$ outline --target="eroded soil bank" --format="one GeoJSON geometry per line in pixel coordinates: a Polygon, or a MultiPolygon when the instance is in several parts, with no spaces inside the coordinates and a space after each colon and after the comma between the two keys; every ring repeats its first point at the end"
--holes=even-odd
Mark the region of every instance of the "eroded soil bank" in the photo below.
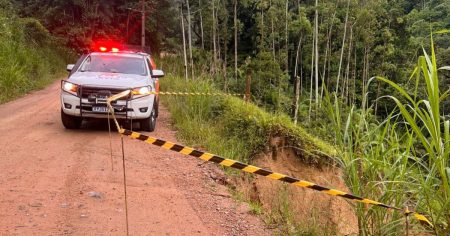
{"type": "MultiPolygon", "coordinates": [[[[288,228],[290,224],[298,224],[297,226],[307,231],[332,235],[357,235],[358,231],[358,227],[357,218],[350,204],[346,200],[309,189],[302,188],[276,181],[260,176],[252,176],[246,175],[242,177],[234,179],[235,183],[246,199],[261,205],[265,212],[272,212],[265,216],[266,221],[284,221],[288,228]]],[[[342,178],[342,171],[337,167],[331,164],[327,165],[323,164],[314,164],[303,159],[302,155],[302,151],[286,144],[287,143],[282,137],[270,138],[270,142],[271,147],[264,152],[256,156],[253,163],[257,166],[281,173],[321,185],[348,192],[348,190],[342,178]]]]}

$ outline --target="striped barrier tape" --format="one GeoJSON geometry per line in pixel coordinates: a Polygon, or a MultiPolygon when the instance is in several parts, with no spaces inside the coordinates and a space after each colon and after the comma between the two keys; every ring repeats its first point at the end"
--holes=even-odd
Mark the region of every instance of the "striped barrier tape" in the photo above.
{"type": "Polygon", "coordinates": [[[401,211],[406,215],[411,215],[419,221],[428,225],[433,228],[433,224],[423,215],[407,209],[403,209],[369,199],[360,197],[352,194],[318,185],[314,183],[306,181],[258,167],[233,160],[221,157],[220,156],[205,152],[189,147],[152,137],[136,132],[124,129],[120,127],[114,115],[110,102],[123,96],[127,96],[130,91],[126,91],[116,95],[108,99],[108,105],[111,109],[114,121],[120,134],[128,136],[134,139],[142,141],[162,148],[189,156],[195,157],[205,161],[213,162],[224,166],[234,168],[249,173],[260,175],[271,179],[280,181],[300,187],[314,190],[325,193],[329,195],[348,199],[353,201],[395,210],[401,211]]]}
{"type": "Polygon", "coordinates": [[[141,141],[161,147],[165,149],[201,159],[205,161],[213,162],[224,166],[234,168],[249,173],[260,175],[274,180],[278,180],[287,183],[300,187],[306,188],[322,192],[332,196],[336,196],[363,203],[396,210],[403,211],[407,215],[413,215],[416,219],[433,227],[433,225],[425,216],[418,213],[407,210],[405,210],[369,199],[361,197],[338,190],[321,186],[314,183],[302,180],[282,174],[251,165],[218,156],[210,153],[204,152],[188,147],[163,140],[148,136],[139,133],[124,129],[119,129],[119,133],[141,141]]]}
{"type": "Polygon", "coordinates": [[[198,92],[148,92],[148,94],[162,95],[166,95],[183,96],[244,96],[243,94],[227,93],[222,93],[198,92]]]}

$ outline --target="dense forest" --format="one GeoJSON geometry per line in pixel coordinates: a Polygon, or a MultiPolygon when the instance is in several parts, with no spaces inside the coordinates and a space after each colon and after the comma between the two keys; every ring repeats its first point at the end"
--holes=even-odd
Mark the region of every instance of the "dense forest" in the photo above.
{"type": "Polygon", "coordinates": [[[26,93],[31,90],[44,87],[50,82],[54,81],[55,75],[62,75],[64,72],[64,66],[66,62],[73,59],[73,53],[65,47],[63,43],[50,34],[48,30],[37,20],[33,18],[22,18],[17,16],[16,11],[16,7],[10,1],[0,0],[0,91],[0,103],[11,100],[26,93]]]}
{"type": "MultiPolygon", "coordinates": [[[[428,214],[435,225],[435,229],[415,227],[417,231],[444,235],[449,232],[450,216],[450,130],[449,70],[450,60],[450,0],[194,0],[162,0],[154,1],[130,0],[0,0],[0,38],[6,38],[12,42],[19,36],[22,41],[29,39],[36,41],[30,48],[35,51],[38,44],[49,48],[62,44],[80,54],[89,50],[92,43],[101,40],[112,40],[130,44],[141,44],[142,13],[145,13],[146,44],[154,56],[162,56],[156,63],[177,80],[172,84],[188,83],[190,88],[210,86],[219,91],[245,93],[246,82],[251,83],[251,101],[275,115],[284,116],[335,146],[339,154],[337,161],[344,171],[346,184],[352,192],[402,207],[407,206],[428,214]],[[43,42],[34,39],[45,38],[43,42]]],[[[361,235],[396,235],[403,233],[402,214],[388,214],[385,210],[369,209],[360,204],[355,206],[361,235]]],[[[11,71],[25,62],[19,61],[11,66],[11,71]]],[[[210,113],[216,115],[217,111],[206,105],[210,113]]],[[[7,47],[0,42],[0,49],[6,52],[7,47]]],[[[248,119],[248,127],[252,128],[253,120],[248,119]]],[[[191,114],[195,118],[198,114],[197,110],[191,114]]],[[[298,232],[289,228],[288,233],[298,232]]],[[[0,80],[4,70],[0,69],[0,80]]]]}
{"type": "MultiPolygon", "coordinates": [[[[370,78],[377,74],[407,85],[408,73],[422,51],[422,47],[429,49],[430,33],[450,28],[450,3],[445,0],[392,0],[360,1],[348,0],[326,1],[250,0],[220,0],[206,1],[202,0],[120,1],[46,1],[24,0],[16,1],[21,17],[37,17],[54,34],[65,40],[67,45],[81,51],[88,48],[92,41],[103,39],[111,39],[134,44],[140,44],[141,12],[144,8],[146,16],[147,43],[154,53],[167,52],[185,53],[186,77],[196,77],[206,74],[214,74],[226,89],[243,90],[244,86],[242,82],[248,70],[252,71],[252,90],[256,101],[274,109],[297,114],[299,96],[318,104],[323,97],[325,88],[336,93],[344,103],[362,105],[362,94],[369,93],[368,104],[375,100],[375,114],[387,115],[394,105],[386,101],[381,104],[375,98],[394,92],[381,83],[372,83],[365,92],[365,86],[370,78]]],[[[434,34],[439,64],[450,65],[450,34],[434,34]]],[[[442,84],[443,89],[449,84],[442,84]]]]}

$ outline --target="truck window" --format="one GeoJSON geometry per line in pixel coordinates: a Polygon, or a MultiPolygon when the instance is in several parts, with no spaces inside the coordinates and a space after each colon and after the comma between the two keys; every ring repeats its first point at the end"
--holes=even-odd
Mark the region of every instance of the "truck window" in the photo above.
{"type": "Polygon", "coordinates": [[[148,75],[145,63],[145,61],[140,58],[129,57],[108,55],[90,55],[85,61],[80,70],[82,72],[105,72],[112,73],[133,74],[145,76],[148,75]]]}

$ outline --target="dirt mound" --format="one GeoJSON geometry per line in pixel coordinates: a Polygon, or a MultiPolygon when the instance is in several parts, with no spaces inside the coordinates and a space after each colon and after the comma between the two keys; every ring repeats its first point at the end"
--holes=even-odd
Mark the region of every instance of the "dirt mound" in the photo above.
{"type": "MultiPolygon", "coordinates": [[[[259,176],[248,178],[242,178],[237,181],[238,186],[247,199],[260,204],[265,212],[270,212],[268,219],[275,222],[285,221],[286,225],[295,225],[299,229],[320,234],[333,235],[357,235],[358,231],[358,227],[357,218],[352,208],[348,202],[342,198],[334,197],[312,190],[285,184],[279,181],[275,181],[259,176]]],[[[349,191],[342,178],[342,173],[339,168],[329,165],[324,166],[316,165],[302,161],[301,151],[297,150],[292,147],[286,147],[282,138],[272,138],[270,143],[272,144],[272,149],[255,157],[254,164],[258,166],[322,185],[344,191],[349,191]]]]}

